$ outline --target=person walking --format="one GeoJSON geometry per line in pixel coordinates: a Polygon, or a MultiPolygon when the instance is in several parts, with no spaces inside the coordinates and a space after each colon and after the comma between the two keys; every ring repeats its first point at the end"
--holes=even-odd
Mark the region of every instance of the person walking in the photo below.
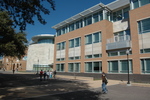
{"type": "Polygon", "coordinates": [[[107,87],[107,85],[108,81],[105,73],[103,71],[102,76],[102,93],[104,93],[104,94],[108,92],[107,87]]]}
{"type": "Polygon", "coordinates": [[[50,73],[48,69],[47,74],[47,81],[49,79],[50,73]]]}
{"type": "Polygon", "coordinates": [[[44,80],[46,80],[46,79],[47,74],[45,70],[44,72],[44,80]]]}
{"type": "Polygon", "coordinates": [[[56,71],[55,69],[53,73],[53,77],[55,80],[56,71]]]}
{"type": "Polygon", "coordinates": [[[50,80],[52,77],[52,71],[50,71],[50,80]]]}
{"type": "Polygon", "coordinates": [[[40,74],[40,81],[42,81],[43,71],[41,69],[40,74]]]}

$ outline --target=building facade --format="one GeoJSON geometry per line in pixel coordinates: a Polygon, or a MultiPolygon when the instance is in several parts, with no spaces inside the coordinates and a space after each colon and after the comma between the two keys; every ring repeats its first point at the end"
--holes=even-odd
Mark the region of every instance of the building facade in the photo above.
{"type": "Polygon", "coordinates": [[[29,71],[37,71],[37,72],[41,70],[52,70],[53,65],[54,49],[54,35],[48,34],[40,34],[42,35],[37,35],[33,37],[32,38],[33,43],[30,44],[28,48],[27,59],[27,65],[26,70],[29,71]]]}
{"type": "Polygon", "coordinates": [[[129,69],[130,76],[132,81],[136,81],[140,79],[147,80],[147,78],[150,78],[149,73],[150,75],[150,15],[150,0],[117,0],[106,5],[100,3],[63,21],[52,27],[52,28],[56,29],[55,45],[54,58],[54,69],[61,74],[67,74],[71,75],[73,73],[80,75],[88,76],[99,77],[101,72],[106,72],[110,79],[115,79],[126,80],[128,71],[129,69]]]}

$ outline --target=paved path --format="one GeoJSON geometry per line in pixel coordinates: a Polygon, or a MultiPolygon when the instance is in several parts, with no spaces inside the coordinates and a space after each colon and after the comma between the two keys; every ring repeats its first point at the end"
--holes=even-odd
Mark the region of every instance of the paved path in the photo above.
{"type": "Polygon", "coordinates": [[[12,72],[1,72],[0,70],[0,100],[50,100],[149,100],[150,96],[149,94],[150,92],[150,84],[146,84],[132,83],[132,85],[127,87],[126,82],[123,82],[115,80],[109,80],[108,86],[107,86],[109,91],[108,94],[102,94],[101,91],[101,80],[93,80],[93,78],[89,77],[81,77],[77,76],[76,79],[72,76],[68,76],[58,75],[55,77],[58,79],[54,79],[46,81],[39,82],[39,77],[36,75],[32,73],[20,72],[16,72],[13,76],[12,72]]]}

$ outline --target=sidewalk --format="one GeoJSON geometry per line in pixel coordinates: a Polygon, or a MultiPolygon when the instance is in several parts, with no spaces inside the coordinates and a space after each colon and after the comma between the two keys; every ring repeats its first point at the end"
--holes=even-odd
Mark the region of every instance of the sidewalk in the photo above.
{"type": "MultiPolygon", "coordinates": [[[[55,76],[60,79],[64,79],[78,81],[85,83],[86,83],[92,88],[97,88],[101,87],[102,81],[100,80],[94,80],[93,77],[89,77],[75,76],[77,77],[74,76],[60,75],[55,76]]],[[[108,78],[108,82],[107,86],[110,86],[119,84],[123,85],[127,85],[127,81],[115,80],[109,80],[108,78]]],[[[146,87],[150,87],[150,84],[146,83],[132,83],[131,81],[131,86],[135,86],[146,87]]]]}

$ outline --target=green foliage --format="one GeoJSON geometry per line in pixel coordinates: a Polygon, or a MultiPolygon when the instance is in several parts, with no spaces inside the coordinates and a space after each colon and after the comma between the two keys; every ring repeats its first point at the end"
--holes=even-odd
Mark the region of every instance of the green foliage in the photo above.
{"type": "Polygon", "coordinates": [[[0,55],[4,56],[15,57],[19,58],[20,59],[24,54],[25,56],[25,51],[27,47],[25,44],[26,42],[27,44],[26,34],[21,32],[17,33],[15,31],[12,27],[13,23],[13,22],[9,16],[7,12],[4,12],[0,11],[0,37],[1,35],[0,42],[0,55]]]}
{"type": "Polygon", "coordinates": [[[34,21],[33,18],[36,17],[37,17],[38,21],[42,24],[46,24],[46,21],[42,18],[41,13],[43,13],[49,15],[50,13],[50,12],[49,8],[45,8],[44,4],[49,4],[49,7],[53,9],[54,11],[55,9],[55,5],[53,0],[0,0],[0,10],[3,11],[8,11],[10,15],[11,15],[14,22],[15,23],[13,23],[15,27],[18,26],[19,26],[21,31],[26,29],[26,24],[30,24],[34,25],[34,21]]]}

